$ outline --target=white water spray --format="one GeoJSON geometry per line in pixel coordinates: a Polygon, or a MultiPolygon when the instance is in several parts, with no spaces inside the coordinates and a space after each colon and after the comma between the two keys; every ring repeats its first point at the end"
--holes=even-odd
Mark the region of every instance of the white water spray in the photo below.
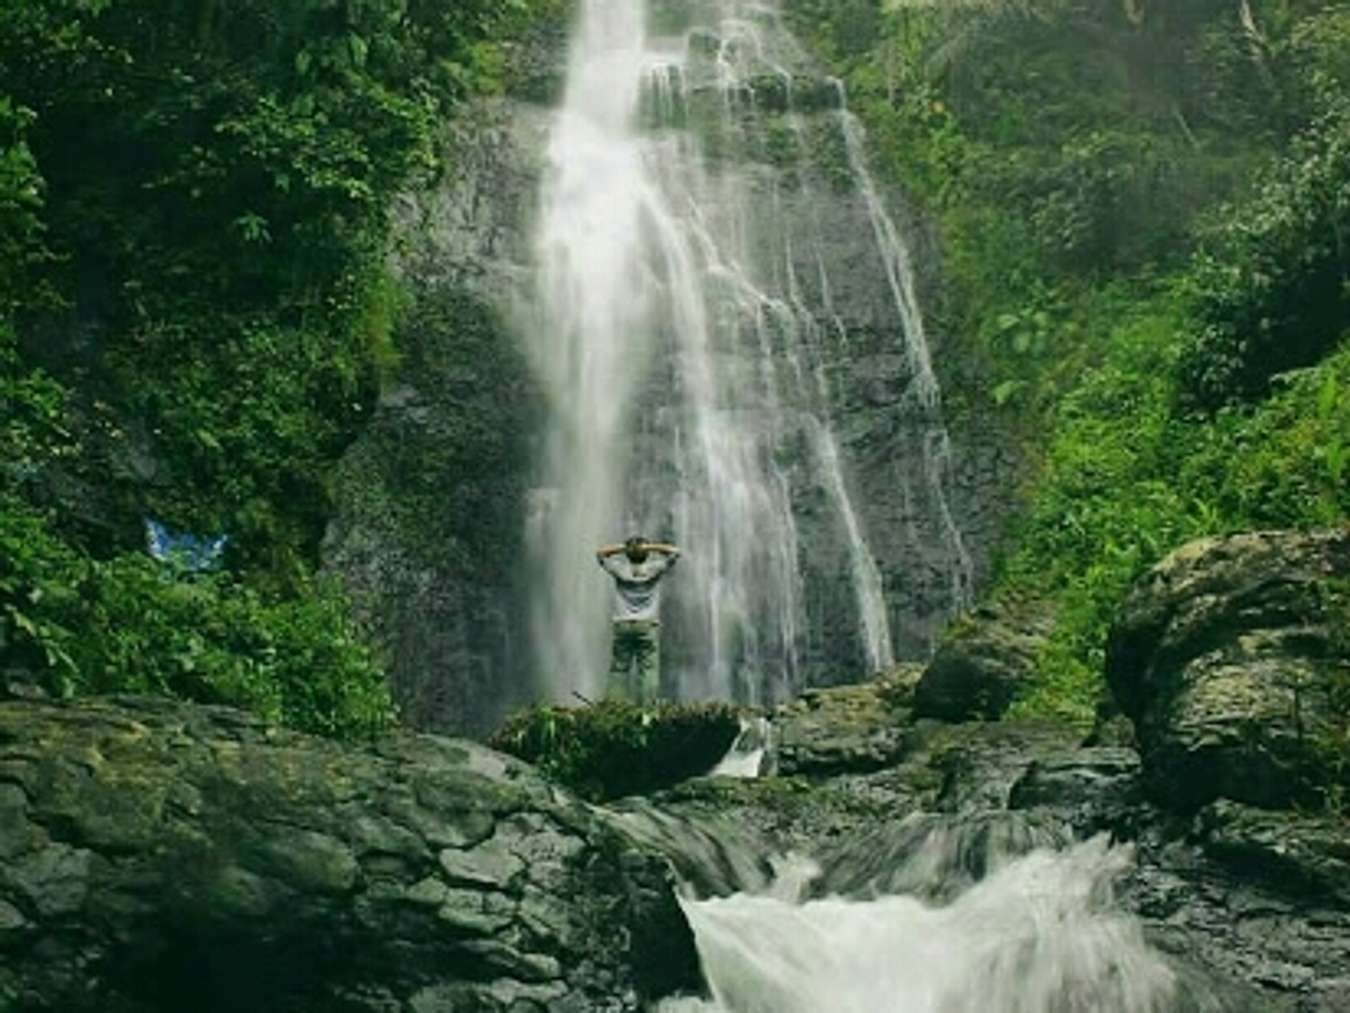
{"type": "MultiPolygon", "coordinates": [[[[1112,884],[1132,864],[1129,848],[1109,848],[1103,838],[1060,852],[1040,850],[1008,862],[947,906],[933,906],[907,895],[862,901],[833,898],[802,902],[776,893],[682,902],[694,930],[712,1000],[672,999],[660,1005],[660,1013],[1087,1013],[1154,1013],[1171,1008],[1177,980],[1163,959],[1146,945],[1138,921],[1113,908],[1112,884]]],[[[943,864],[928,855],[915,860],[943,864]]]]}
{"type": "Polygon", "coordinates": [[[647,58],[641,47],[643,22],[639,4],[588,1],[573,50],[566,101],[558,116],[547,155],[551,167],[538,243],[542,311],[530,350],[549,397],[550,429],[546,454],[550,483],[546,494],[536,496],[528,533],[547,591],[534,601],[534,637],[557,674],[555,690],[593,693],[607,629],[591,556],[597,546],[615,539],[622,481],[631,447],[626,430],[632,383],[648,369],[654,347],[650,321],[654,285],[641,261],[644,223],[654,199],[642,167],[643,153],[631,128],[647,58]]]}

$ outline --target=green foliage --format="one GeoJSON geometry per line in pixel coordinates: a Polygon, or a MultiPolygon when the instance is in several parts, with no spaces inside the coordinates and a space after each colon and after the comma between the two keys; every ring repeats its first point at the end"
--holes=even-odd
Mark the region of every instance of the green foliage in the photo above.
{"type": "Polygon", "coordinates": [[[12,325],[0,316],[0,409],[0,492],[20,487],[46,463],[67,455],[75,449],[65,426],[66,390],[42,371],[25,367],[20,358],[12,325]]]}
{"type": "Polygon", "coordinates": [[[119,350],[107,356],[108,375],[126,381],[120,404],[149,429],[157,451],[173,464],[172,483],[139,491],[147,510],[195,530],[229,531],[236,541],[241,563],[289,580],[313,554],[329,507],[327,474],[368,413],[376,376],[371,362],[361,366],[354,350],[321,331],[221,320],[192,333],[169,325],[138,331],[135,352],[119,350]]]}
{"type": "Polygon", "coordinates": [[[708,772],[727,751],[739,732],[739,714],[731,705],[658,703],[646,705],[608,701],[580,708],[540,707],[516,713],[489,741],[489,745],[534,764],[585,797],[597,801],[653,791],[708,772]]]}
{"type": "MultiPolygon", "coordinates": [[[[1220,86],[1218,72],[1199,59],[1204,33],[1229,14],[1212,5],[1134,25],[1116,5],[1033,0],[1028,3],[883,3],[868,46],[848,48],[837,42],[843,18],[828,5],[792,0],[787,11],[804,35],[844,68],[850,103],[867,127],[877,176],[903,182],[936,218],[944,252],[944,295],[934,329],[953,338],[941,364],[949,404],[984,413],[991,404],[1030,435],[1045,430],[1044,414],[1102,355],[1104,337],[1123,311],[1152,296],[1153,277],[1186,261],[1195,215],[1238,186],[1269,141],[1269,135],[1240,134],[1208,117],[1220,86]]],[[[1248,60],[1241,72],[1259,76],[1248,60]]]]}
{"type": "Polygon", "coordinates": [[[44,183],[25,138],[33,117],[31,110],[15,106],[10,98],[0,92],[0,320],[7,319],[20,307],[32,302],[31,287],[36,280],[35,270],[48,256],[42,241],[43,228],[40,215],[42,210],[44,183]]]}
{"type": "Polygon", "coordinates": [[[1227,409],[1209,419],[1174,414],[1176,341],[1168,337],[1171,321],[1146,318],[1124,326],[1113,337],[1109,357],[1059,408],[1056,432],[1032,506],[1017,534],[1017,548],[1004,563],[998,592],[1044,595],[1057,607],[1057,625],[1041,665],[1044,680],[1019,707],[1019,712],[1090,716],[1100,691],[1106,632],[1131,583],[1166,553],[1197,537],[1270,527],[1306,529],[1344,524],[1350,517],[1350,482],[1345,481],[1350,425],[1350,344],[1322,364],[1287,378],[1281,389],[1261,405],[1227,409]]]}
{"type": "Polygon", "coordinates": [[[96,558],[59,536],[48,518],[27,503],[23,492],[48,470],[77,456],[80,448],[68,425],[67,390],[45,373],[21,365],[11,328],[0,325],[0,549],[0,668],[7,680],[30,681],[59,696],[95,692],[148,692],[246,707],[302,730],[343,736],[373,731],[393,718],[393,709],[380,667],[359,639],[343,600],[332,587],[308,584],[282,599],[225,573],[188,579],[137,551],[96,558]]]}
{"type": "Polygon", "coordinates": [[[154,510],[180,523],[236,533],[238,562],[285,583],[313,559],[328,511],[325,471],[361,427],[384,377],[398,362],[390,337],[397,297],[385,270],[391,200],[404,186],[432,178],[445,111],[503,63],[488,41],[518,29],[523,18],[555,0],[409,5],[397,2],[215,3],[41,0],[0,10],[0,194],[15,170],[42,173],[19,191],[45,196],[41,235],[58,258],[47,271],[71,309],[68,314],[27,313],[21,322],[28,354],[100,405],[112,429],[162,465],[148,496],[140,476],[117,475],[129,445],[106,445],[82,462],[81,480],[114,488],[128,516],[154,510]],[[101,354],[95,364],[87,357],[91,333],[101,354]]]}
{"type": "Polygon", "coordinates": [[[1278,161],[1253,198],[1223,208],[1190,277],[1198,326],[1181,362],[1182,391],[1189,403],[1208,409],[1266,393],[1273,375],[1317,362],[1332,346],[1350,319],[1350,103],[1338,95],[1288,156],[1278,161]]]}
{"type": "Polygon", "coordinates": [[[1100,358],[1116,309],[1152,298],[1153,279],[1184,267],[1194,248],[1196,223],[1218,202],[1248,187],[1254,170],[1324,110],[1331,89],[1311,82],[1337,80],[1345,21],[1328,10],[1294,10],[1278,0],[1253,0],[1251,29],[1230,4],[1140,5],[1134,17],[1119,1],[1029,0],[946,3],[916,0],[835,5],[812,0],[790,0],[786,10],[799,32],[845,78],[852,107],[868,128],[877,175],[905,186],[927,205],[941,232],[946,292],[934,330],[954,337],[941,365],[949,403],[981,410],[992,400],[1032,432],[1046,430],[1044,413],[1100,358]],[[849,30],[846,8],[870,8],[865,36],[849,30]]]}
{"type": "Polygon", "coordinates": [[[172,572],[142,554],[127,554],[100,561],[84,556],[54,537],[43,518],[6,496],[0,504],[0,663],[11,677],[33,681],[55,695],[121,692],[166,694],[195,701],[243,706],[307,732],[347,736],[375,731],[394,716],[383,675],[356,634],[340,597],[332,589],[317,586],[310,595],[286,601],[271,600],[226,574],[174,579],[172,572]]]}
{"type": "Polygon", "coordinates": [[[35,679],[53,692],[149,691],[247,706],[306,730],[343,735],[379,726],[392,712],[380,674],[335,591],[312,577],[330,512],[334,463],[367,421],[377,394],[401,367],[396,332],[405,296],[387,271],[393,199],[405,188],[436,180],[444,120],[454,104],[472,91],[499,90],[510,75],[510,42],[532,16],[565,17],[565,0],[458,0],[450,4],[373,0],[236,0],[33,0],[0,5],[0,667],[35,679]],[[160,516],[178,529],[230,533],[229,571],[188,580],[147,559],[140,549],[141,520],[160,516]]]}

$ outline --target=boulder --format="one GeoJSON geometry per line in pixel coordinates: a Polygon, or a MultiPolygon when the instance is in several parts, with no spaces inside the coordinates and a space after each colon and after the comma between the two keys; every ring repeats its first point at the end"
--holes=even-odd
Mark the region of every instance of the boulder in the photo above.
{"type": "Polygon", "coordinates": [[[1202,971],[1210,982],[1227,981],[1236,988],[1215,1002],[1178,1007],[1256,1013],[1329,1013],[1350,1008],[1350,906],[1345,895],[1346,837],[1344,816],[1271,811],[1220,800],[1203,808],[1188,822],[1144,805],[1145,828],[1136,843],[1138,868],[1124,885],[1119,900],[1140,915],[1149,941],[1185,966],[1202,971]]]}
{"type": "Polygon", "coordinates": [[[368,745],[343,745],[283,731],[238,712],[162,700],[119,700],[68,703],[0,702],[0,1009],[153,1011],[210,1010],[438,1011],[631,1010],[672,991],[697,987],[698,971],[692,936],[672,893],[670,868],[521,763],[471,743],[401,733],[368,745]]]}
{"type": "Polygon", "coordinates": [[[916,666],[901,666],[882,678],[859,685],[807,690],[796,700],[777,708],[771,717],[776,747],[774,758],[778,774],[821,775],[875,770],[894,763],[902,751],[908,712],[901,709],[912,695],[916,666]]]}
{"type": "Polygon", "coordinates": [[[1346,636],[1345,582],[1350,576],[1350,532],[1310,533],[1270,531],[1200,541],[1181,548],[1154,567],[1131,591],[1108,641],[1107,677],[1118,702],[1135,724],[1151,792],[1168,808],[1187,814],[1218,798],[1271,808],[1318,801],[1340,790],[1349,772],[1345,765],[1347,704],[1350,699],[1350,656],[1346,636]]]}
{"type": "Polygon", "coordinates": [[[977,718],[993,720],[1002,717],[1021,689],[1035,680],[1037,659],[1053,625],[1044,613],[1031,606],[982,606],[954,624],[920,679],[915,696],[916,714],[955,722],[977,718]]]}

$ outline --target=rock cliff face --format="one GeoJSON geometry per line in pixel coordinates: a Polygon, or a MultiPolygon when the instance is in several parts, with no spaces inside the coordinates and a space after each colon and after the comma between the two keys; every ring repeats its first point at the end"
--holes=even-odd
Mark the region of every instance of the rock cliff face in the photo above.
{"type": "MultiPolygon", "coordinates": [[[[548,660],[522,656],[529,639],[523,588],[501,561],[517,559],[549,421],[521,353],[536,256],[532,248],[551,112],[566,61],[566,32],[560,23],[541,31],[515,54],[520,67],[507,98],[480,104],[450,131],[451,172],[440,190],[411,199],[404,211],[407,241],[402,270],[423,302],[470,301],[493,312],[480,349],[501,368],[473,373],[479,386],[467,403],[445,363],[414,357],[367,436],[353,449],[342,479],[342,511],[328,539],[328,565],[365,598],[389,651],[407,717],[422,727],[482,734],[513,701],[535,693],[528,681],[548,660]],[[434,465],[475,450],[498,469],[466,480],[491,492],[473,509],[445,514],[427,496],[390,523],[377,517],[360,490],[383,481],[389,495],[417,500],[416,480],[374,475],[392,432],[434,465]],[[494,551],[453,565],[408,554],[408,535],[474,542],[482,525],[517,531],[517,540],[494,538],[494,551]],[[517,405],[511,451],[496,456],[479,417],[464,407],[484,395],[517,405]]],[[[839,491],[821,475],[810,412],[828,418],[837,436],[840,475],[879,573],[895,654],[900,659],[925,659],[953,606],[953,537],[959,537],[978,582],[1000,529],[1015,461],[978,418],[952,435],[956,452],[942,480],[949,503],[935,501],[928,416],[915,406],[916,365],[905,344],[892,264],[879,249],[875,213],[851,165],[837,89],[807,69],[790,79],[768,66],[739,85],[728,120],[727,97],[708,81],[695,81],[672,116],[705,138],[711,191],[729,195],[729,179],[764,205],[749,218],[748,253],[762,263],[743,266],[768,296],[819,327],[820,345],[797,361],[785,346],[775,351],[776,370],[796,361],[811,396],[774,407],[787,420],[774,454],[789,493],[803,593],[799,686],[857,680],[868,672],[846,526],[835,504],[839,491]],[[818,388],[828,392],[824,406],[811,403],[818,388]]],[[[634,458],[653,462],[636,486],[650,490],[670,481],[671,412],[660,393],[679,385],[673,362],[657,363],[643,401],[650,424],[634,435],[634,458]]],[[[909,241],[921,299],[937,284],[936,247],[924,222],[907,210],[902,194],[878,194],[909,241]]],[[[745,43],[690,26],[690,9],[655,6],[652,31],[667,32],[711,66],[710,54],[745,43]]],[[[762,365],[719,348],[718,369],[752,382],[762,365]]],[[[678,610],[671,615],[670,666],[681,664],[678,610]]],[[[466,481],[446,466],[438,485],[448,497],[466,481]]],[[[928,336],[941,373],[942,334],[928,336]]],[[[732,312],[733,293],[713,306],[717,314],[732,312]]],[[[785,343],[770,319],[765,341],[785,343]]],[[[460,336],[447,320],[441,334],[453,344],[460,336]]],[[[766,426],[746,412],[746,426],[766,426]]]]}
{"type": "MultiPolygon", "coordinates": [[[[544,107],[522,100],[482,103],[453,127],[447,142],[451,165],[445,188],[410,200],[400,211],[407,240],[401,268],[415,301],[397,336],[403,355],[397,384],[386,392],[369,427],[344,458],[337,480],[337,511],[324,544],[324,564],[353,594],[383,646],[403,719],[415,727],[483,736],[496,727],[511,707],[532,698],[523,556],[528,482],[542,418],[541,400],[507,316],[517,278],[529,260],[529,219],[534,208],[547,115],[544,107]]],[[[563,44],[546,32],[522,56],[530,86],[546,97],[551,47],[563,44]]]]}
{"type": "Polygon", "coordinates": [[[400,734],[368,747],[345,747],[280,731],[233,712],[143,699],[61,705],[0,703],[0,1009],[7,1011],[365,1011],[427,1013],[473,1010],[636,1010],[644,1000],[696,984],[697,967],[689,931],[675,903],[666,862],[634,846],[523,765],[469,743],[400,734]]]}

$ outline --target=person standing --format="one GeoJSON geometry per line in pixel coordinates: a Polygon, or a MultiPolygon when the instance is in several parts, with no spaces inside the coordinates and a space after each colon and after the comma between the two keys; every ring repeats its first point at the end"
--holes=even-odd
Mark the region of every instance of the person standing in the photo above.
{"type": "Polygon", "coordinates": [[[658,696],[660,685],[660,647],[659,582],[680,557],[681,550],[673,545],[648,542],[643,536],[632,536],[622,544],[602,546],[596,553],[598,563],[614,579],[615,595],[611,657],[605,692],[606,698],[641,703],[653,701],[658,696]]]}

